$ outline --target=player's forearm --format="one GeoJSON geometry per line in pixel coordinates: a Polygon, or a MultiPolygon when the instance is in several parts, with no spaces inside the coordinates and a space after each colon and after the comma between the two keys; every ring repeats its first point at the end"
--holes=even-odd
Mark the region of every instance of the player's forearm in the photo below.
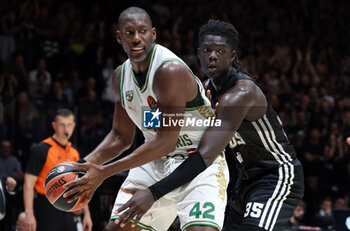
{"type": "Polygon", "coordinates": [[[212,128],[208,128],[204,134],[198,147],[197,152],[193,154],[174,170],[171,174],[160,181],[149,187],[149,188],[153,195],[156,200],[168,193],[181,186],[191,181],[213,163],[218,156],[222,152],[229,141],[232,137],[235,131],[223,131],[222,127],[221,129],[212,128]]]}
{"type": "Polygon", "coordinates": [[[155,200],[159,199],[166,194],[183,185],[191,181],[202,172],[210,165],[212,164],[225,147],[229,140],[232,136],[232,132],[222,132],[218,133],[218,130],[213,132],[208,129],[202,138],[198,148],[197,152],[193,154],[174,170],[171,174],[160,181],[149,187],[149,188],[153,195],[155,200]]]}
{"type": "Polygon", "coordinates": [[[152,193],[155,200],[157,200],[168,193],[181,186],[193,180],[193,179],[207,168],[207,166],[202,158],[201,154],[197,151],[188,158],[180,165],[168,176],[164,178],[160,181],[156,183],[149,187],[149,189],[152,193]]]}
{"type": "Polygon", "coordinates": [[[210,166],[215,160],[222,152],[228,144],[234,133],[233,131],[218,131],[217,129],[213,129],[209,128],[203,136],[197,149],[201,154],[204,161],[207,166],[210,166]],[[214,143],[215,145],[212,144],[214,143]]]}
{"type": "Polygon", "coordinates": [[[176,139],[168,138],[163,138],[159,139],[155,138],[145,143],[138,148],[133,152],[127,156],[115,162],[108,165],[104,166],[104,172],[106,172],[106,178],[120,172],[133,168],[137,167],[154,160],[162,157],[166,155],[174,150],[176,146],[176,139]]]}
{"type": "Polygon", "coordinates": [[[102,164],[107,162],[113,159],[118,156],[130,147],[132,143],[123,139],[117,134],[115,132],[111,131],[97,147],[88,155],[84,158],[87,161],[97,164],[102,164]]]}

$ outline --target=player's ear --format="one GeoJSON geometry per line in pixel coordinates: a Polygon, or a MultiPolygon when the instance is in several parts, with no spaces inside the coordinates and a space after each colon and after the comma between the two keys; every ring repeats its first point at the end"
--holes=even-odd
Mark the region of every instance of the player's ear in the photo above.
{"type": "Polygon", "coordinates": [[[120,32],[118,29],[116,32],[116,38],[118,43],[121,44],[120,32]]]}
{"type": "Polygon", "coordinates": [[[151,30],[152,32],[152,37],[153,41],[155,41],[157,36],[156,29],[154,26],[151,30]]]}
{"type": "Polygon", "coordinates": [[[236,55],[236,51],[234,49],[231,53],[231,61],[232,63],[235,59],[236,55]]]}

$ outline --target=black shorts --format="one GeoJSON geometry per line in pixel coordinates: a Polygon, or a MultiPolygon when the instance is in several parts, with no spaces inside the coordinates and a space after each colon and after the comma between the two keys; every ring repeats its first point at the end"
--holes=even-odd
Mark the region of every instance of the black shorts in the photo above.
{"type": "Polygon", "coordinates": [[[293,163],[283,165],[263,176],[254,180],[246,181],[241,181],[234,194],[229,200],[229,203],[226,209],[225,220],[223,231],[235,231],[242,230],[242,226],[246,225],[247,226],[259,227],[263,230],[275,231],[284,230],[287,223],[292,215],[294,210],[303,196],[304,190],[304,182],[303,169],[299,161],[295,160],[293,163]]]}
{"type": "Polygon", "coordinates": [[[37,198],[34,199],[34,210],[35,216],[37,223],[37,231],[63,231],[61,230],[68,231],[76,231],[76,225],[74,221],[74,217],[73,213],[61,211],[57,209],[52,205],[50,203],[46,197],[42,195],[38,194],[37,198]]]}

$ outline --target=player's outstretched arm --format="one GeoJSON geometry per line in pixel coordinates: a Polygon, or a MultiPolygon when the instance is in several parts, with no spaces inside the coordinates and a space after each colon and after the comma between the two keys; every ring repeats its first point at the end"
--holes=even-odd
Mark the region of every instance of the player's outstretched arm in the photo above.
{"type": "Polygon", "coordinates": [[[207,129],[202,138],[198,147],[198,151],[185,160],[178,168],[167,177],[144,190],[135,190],[131,199],[125,204],[120,207],[117,213],[126,209],[116,222],[121,222],[121,226],[123,226],[136,216],[135,224],[138,222],[148,209],[152,206],[153,202],[171,191],[192,180],[199,174],[207,168],[207,166],[211,165],[228,143],[244,119],[252,120],[256,120],[262,116],[266,110],[266,101],[265,97],[259,88],[251,80],[239,80],[235,87],[225,94],[220,101],[217,110],[217,118],[222,120],[222,126],[219,128],[212,127],[207,129]]]}
{"type": "Polygon", "coordinates": [[[115,99],[115,105],[113,119],[112,127],[110,132],[106,136],[100,144],[89,154],[84,158],[87,161],[96,164],[102,164],[116,157],[129,148],[132,144],[135,131],[135,126],[127,114],[125,110],[121,105],[120,91],[119,84],[120,77],[120,73],[121,65],[113,72],[113,83],[112,83],[115,99]]]}
{"type": "Polygon", "coordinates": [[[124,151],[130,147],[132,143],[135,131],[135,126],[127,114],[125,110],[121,105],[120,90],[119,91],[120,65],[115,71],[113,75],[113,87],[115,98],[115,104],[112,129],[98,146],[79,163],[74,163],[74,167],[86,169],[87,173],[81,178],[66,184],[62,187],[68,188],[77,185],[80,185],[69,191],[62,196],[68,197],[76,193],[73,197],[68,200],[69,203],[75,200],[84,194],[86,194],[84,201],[82,203],[91,199],[96,189],[104,180],[107,177],[103,169],[102,164],[120,155],[124,151]]]}

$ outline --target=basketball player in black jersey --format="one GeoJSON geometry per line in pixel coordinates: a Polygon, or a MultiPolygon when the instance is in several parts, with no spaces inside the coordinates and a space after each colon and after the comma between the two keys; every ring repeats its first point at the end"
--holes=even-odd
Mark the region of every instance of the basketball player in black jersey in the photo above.
{"type": "Polygon", "coordinates": [[[147,211],[154,201],[181,185],[190,181],[214,161],[220,151],[226,148],[226,156],[231,172],[231,187],[225,220],[224,231],[244,231],[283,230],[303,194],[304,188],[302,166],[296,158],[296,154],[285,133],[280,120],[263,93],[250,76],[243,70],[236,57],[236,47],[238,40],[238,34],[233,25],[220,21],[210,20],[207,24],[202,26],[199,32],[199,41],[198,56],[202,69],[209,78],[205,85],[210,92],[212,105],[218,102],[217,111],[217,118],[222,120],[222,127],[218,129],[214,127],[208,128],[201,140],[196,153],[192,155],[169,176],[145,190],[133,190],[134,197],[119,210],[128,209],[118,220],[128,222],[138,214],[136,221],[147,211]]]}

